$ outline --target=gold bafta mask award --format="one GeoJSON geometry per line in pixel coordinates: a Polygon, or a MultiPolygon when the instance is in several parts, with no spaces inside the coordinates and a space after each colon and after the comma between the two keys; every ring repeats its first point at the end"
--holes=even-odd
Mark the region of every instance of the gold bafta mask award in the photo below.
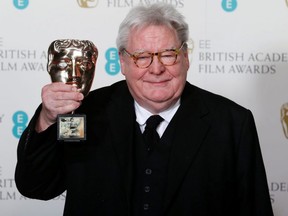
{"type": "Polygon", "coordinates": [[[286,103],[282,105],[281,110],[281,121],[284,134],[287,139],[288,139],[288,103],[286,103]]]}
{"type": "MultiPolygon", "coordinates": [[[[48,49],[48,58],[47,69],[52,82],[62,82],[66,84],[75,86],[85,96],[87,96],[89,92],[93,82],[96,67],[96,63],[98,56],[98,50],[92,42],[88,40],[66,39],[62,39],[60,40],[56,40],[51,43],[48,49]]],[[[73,112],[70,114],[58,115],[57,123],[58,125],[58,140],[69,141],[75,141],[86,140],[86,116],[83,114],[76,114],[73,112]]]]}

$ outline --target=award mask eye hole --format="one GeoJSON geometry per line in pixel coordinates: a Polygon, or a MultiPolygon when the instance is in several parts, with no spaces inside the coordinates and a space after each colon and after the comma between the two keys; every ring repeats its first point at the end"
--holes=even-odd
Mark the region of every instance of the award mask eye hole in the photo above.
{"type": "Polygon", "coordinates": [[[60,69],[65,69],[66,68],[68,64],[65,62],[60,62],[57,64],[60,69]]]}
{"type": "Polygon", "coordinates": [[[92,67],[92,63],[88,61],[83,61],[80,66],[82,70],[90,70],[92,67]]]}

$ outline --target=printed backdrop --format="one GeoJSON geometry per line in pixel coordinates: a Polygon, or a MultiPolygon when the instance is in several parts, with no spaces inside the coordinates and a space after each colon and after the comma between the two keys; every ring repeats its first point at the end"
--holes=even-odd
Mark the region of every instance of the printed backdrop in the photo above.
{"type": "MultiPolygon", "coordinates": [[[[285,116],[288,112],[288,71],[288,30],[287,26],[288,14],[288,3],[284,0],[178,0],[161,0],[177,7],[186,17],[190,27],[190,40],[189,44],[191,65],[189,70],[188,79],[191,83],[229,98],[250,109],[253,113],[256,121],[269,183],[272,204],[276,216],[288,216],[287,204],[288,200],[288,139],[287,126],[288,122],[285,116]]],[[[47,54],[47,49],[52,40],[67,38],[87,39],[93,41],[99,50],[96,73],[92,89],[108,85],[122,79],[115,41],[119,24],[131,7],[138,4],[150,4],[158,0],[51,0],[47,1],[19,0],[6,0],[0,2],[0,73],[1,77],[0,94],[0,215],[7,216],[20,216],[24,215],[35,216],[62,216],[65,194],[49,201],[31,200],[22,196],[17,190],[14,180],[14,173],[16,161],[16,148],[20,136],[41,100],[41,88],[46,84],[50,83],[50,78],[46,70],[47,54]]]]}

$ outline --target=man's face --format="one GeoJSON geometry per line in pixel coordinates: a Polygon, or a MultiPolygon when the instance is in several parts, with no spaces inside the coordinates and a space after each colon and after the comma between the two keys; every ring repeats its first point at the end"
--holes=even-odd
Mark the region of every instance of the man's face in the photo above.
{"type": "MultiPolygon", "coordinates": [[[[131,93],[134,98],[139,104],[153,113],[157,113],[166,109],[179,99],[186,82],[187,72],[189,68],[189,64],[188,53],[183,50],[181,50],[178,55],[175,64],[170,66],[163,66],[158,60],[157,56],[154,56],[152,64],[147,68],[138,68],[134,63],[133,59],[124,53],[125,54],[120,55],[121,69],[124,76],[125,76],[131,93]]],[[[141,51],[158,52],[167,49],[179,48],[181,44],[178,39],[174,30],[164,26],[149,26],[138,30],[133,30],[130,32],[129,39],[126,49],[129,53],[133,53],[141,51]]]]}
{"type": "Polygon", "coordinates": [[[52,82],[62,82],[68,84],[75,85],[84,95],[88,94],[91,87],[94,76],[95,70],[95,60],[92,59],[92,53],[89,51],[84,51],[80,48],[71,46],[64,49],[60,49],[59,52],[52,51],[48,54],[53,56],[48,63],[48,71],[51,77],[52,82]]]}

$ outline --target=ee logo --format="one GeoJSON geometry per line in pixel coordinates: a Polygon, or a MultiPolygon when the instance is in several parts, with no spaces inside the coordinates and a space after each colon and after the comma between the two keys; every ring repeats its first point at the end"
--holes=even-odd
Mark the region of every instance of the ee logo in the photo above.
{"type": "Polygon", "coordinates": [[[118,74],[120,70],[120,66],[119,59],[118,50],[115,48],[110,48],[106,51],[105,56],[105,57],[107,61],[105,67],[106,72],[110,75],[114,75],[118,74]]]}
{"type": "Polygon", "coordinates": [[[13,0],[13,2],[14,6],[18,9],[24,9],[28,6],[29,2],[29,0],[13,0]]]}
{"type": "Polygon", "coordinates": [[[21,111],[17,111],[13,116],[12,118],[14,126],[12,130],[13,135],[17,138],[21,138],[20,137],[25,129],[27,125],[28,121],[28,116],[25,112],[21,111]]]}
{"type": "Polygon", "coordinates": [[[222,0],[222,7],[226,12],[230,12],[234,11],[237,7],[237,0],[222,0]]]}

